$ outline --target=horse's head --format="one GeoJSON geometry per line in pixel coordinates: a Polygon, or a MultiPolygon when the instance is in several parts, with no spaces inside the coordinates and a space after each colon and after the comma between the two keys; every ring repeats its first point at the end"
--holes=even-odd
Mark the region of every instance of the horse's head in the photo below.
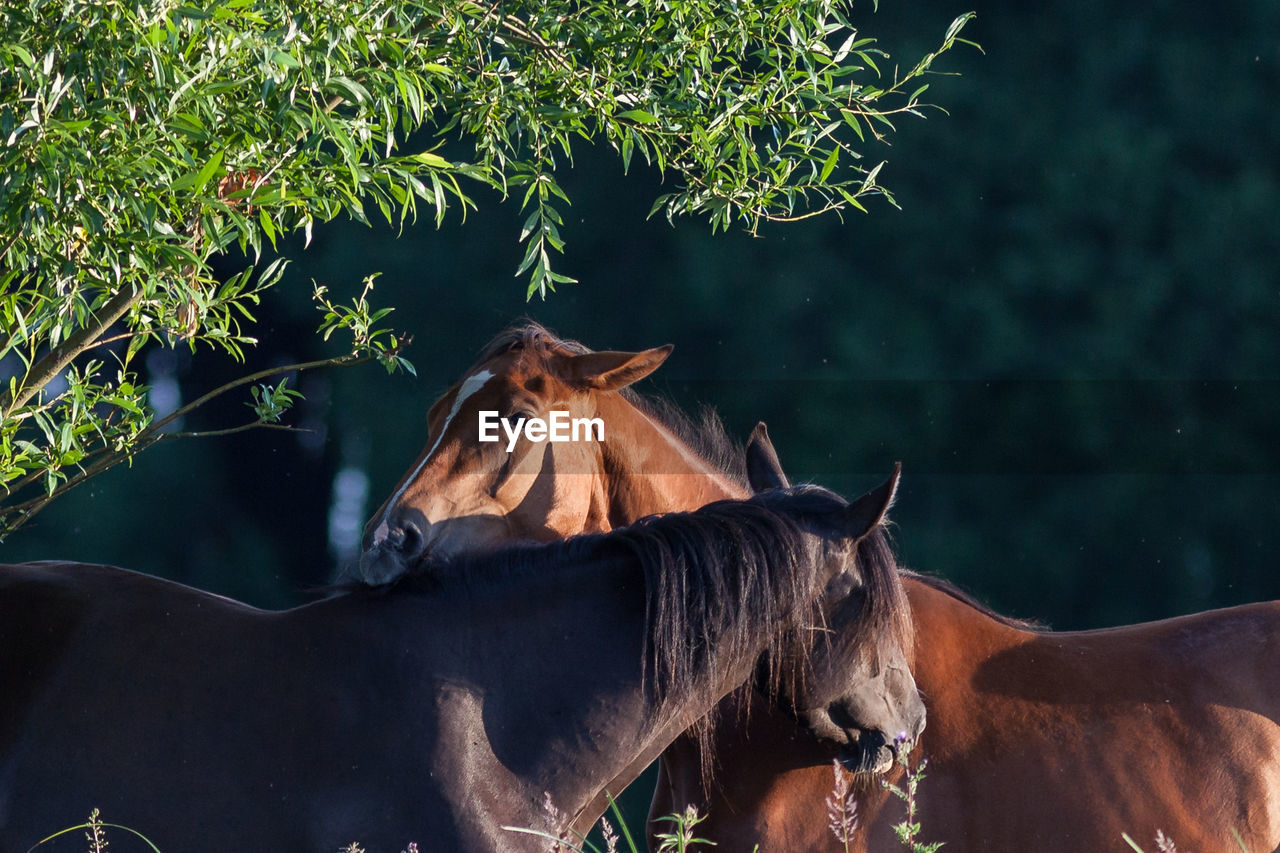
{"type": "Polygon", "coordinates": [[[605,529],[608,496],[600,478],[603,427],[593,423],[605,399],[656,369],[672,350],[668,345],[637,352],[592,352],[574,342],[562,341],[534,323],[499,336],[487,347],[471,370],[433,405],[428,414],[428,441],[425,449],[366,526],[359,571],[362,581],[375,584],[392,580],[427,556],[444,557],[489,549],[514,540],[548,541],[588,530],[605,529]]]}
{"type": "MultiPolygon", "coordinates": [[[[851,503],[824,489],[806,486],[801,493],[808,499],[798,516],[802,524],[825,538],[829,559],[842,561],[843,567],[828,585],[827,630],[817,637],[802,669],[786,677],[782,696],[802,723],[820,739],[838,746],[842,761],[852,770],[875,773],[888,771],[900,750],[909,748],[923,730],[926,712],[910,670],[913,649],[910,611],[883,525],[897,489],[900,467],[886,482],[851,503]]],[[[747,447],[748,476],[757,493],[790,487],[762,423],[754,431],[747,447]]]]}

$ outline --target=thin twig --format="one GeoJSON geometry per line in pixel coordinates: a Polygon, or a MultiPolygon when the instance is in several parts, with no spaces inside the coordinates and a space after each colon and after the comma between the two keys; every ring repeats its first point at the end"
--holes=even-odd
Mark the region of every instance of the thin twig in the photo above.
{"type": "Polygon", "coordinates": [[[241,433],[254,429],[262,429],[301,433],[313,432],[313,430],[299,428],[284,424],[270,423],[257,420],[235,427],[225,428],[214,430],[164,433],[159,436],[159,440],[219,437],[241,433]]]}
{"type": "Polygon", "coordinates": [[[224,393],[283,373],[302,372],[322,367],[354,366],[372,361],[375,356],[359,356],[349,355],[266,369],[241,377],[214,389],[171,413],[142,432],[140,436],[161,432],[165,426],[224,393]]]}
{"type": "Polygon", "coordinates": [[[356,366],[374,360],[375,356],[349,355],[271,368],[229,382],[203,395],[140,432],[135,438],[132,445],[123,451],[113,451],[105,447],[93,455],[99,461],[85,467],[58,486],[50,493],[7,507],[0,507],[0,536],[6,536],[22,526],[56,498],[86,481],[135,456],[166,437],[207,437],[241,432],[256,427],[301,431],[287,426],[261,422],[232,428],[204,432],[168,434],[162,432],[165,426],[211,400],[239,387],[284,373],[301,372],[322,367],[356,366]]]}

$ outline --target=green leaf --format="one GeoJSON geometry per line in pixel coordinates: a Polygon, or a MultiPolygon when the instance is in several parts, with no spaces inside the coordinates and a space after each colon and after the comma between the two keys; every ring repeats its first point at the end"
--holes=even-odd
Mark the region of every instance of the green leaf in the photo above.
{"type": "Polygon", "coordinates": [[[270,55],[270,61],[274,64],[278,66],[290,69],[297,69],[302,67],[302,64],[291,54],[284,51],[277,50],[273,50],[270,55]]]}
{"type": "Polygon", "coordinates": [[[34,57],[26,48],[19,44],[15,43],[6,43],[3,47],[4,52],[16,57],[29,69],[34,69],[36,64],[34,57]]]}
{"type": "Polygon", "coordinates": [[[403,159],[419,163],[438,169],[448,169],[451,165],[449,161],[442,157],[432,152],[421,152],[405,156],[403,159]]]}
{"type": "Polygon", "coordinates": [[[840,149],[834,146],[825,160],[819,178],[819,183],[825,183],[837,165],[840,149]]]}
{"type": "Polygon", "coordinates": [[[541,218],[541,210],[533,209],[525,220],[522,226],[519,237],[520,242],[524,242],[534,231],[539,229],[541,218]]]}
{"type": "Polygon", "coordinates": [[[944,42],[949,42],[955,40],[964,26],[976,17],[976,13],[972,12],[968,12],[961,15],[954,19],[948,28],[944,37],[944,42]]]}
{"type": "Polygon", "coordinates": [[[273,246],[275,246],[275,226],[271,216],[265,208],[259,208],[259,223],[264,233],[273,246]]]}
{"type": "Polygon", "coordinates": [[[359,104],[369,103],[373,100],[372,96],[365,86],[353,79],[343,76],[337,76],[328,79],[325,84],[326,89],[336,90],[349,101],[359,104]]]}
{"type": "Polygon", "coordinates": [[[199,171],[182,176],[174,181],[169,188],[173,191],[191,190],[195,194],[201,193],[210,180],[222,167],[224,152],[218,149],[199,171]]]}
{"type": "Polygon", "coordinates": [[[631,109],[617,114],[617,117],[623,119],[642,124],[654,124],[658,122],[657,116],[643,109],[631,109]]]}

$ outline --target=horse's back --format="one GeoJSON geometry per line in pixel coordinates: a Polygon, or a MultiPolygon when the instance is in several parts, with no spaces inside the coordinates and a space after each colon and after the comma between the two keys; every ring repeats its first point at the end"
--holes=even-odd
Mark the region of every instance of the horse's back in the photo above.
{"type": "Polygon", "coordinates": [[[1280,601],[1270,601],[1212,610],[1111,631],[1087,632],[1079,636],[1095,635],[1133,644],[1140,650],[1131,655],[1114,655],[1118,666],[1131,665],[1133,672],[1113,672],[1119,685],[1158,681],[1168,689],[1172,701],[1180,699],[1198,706],[1233,708],[1255,714],[1280,727],[1280,601]],[[1149,654],[1139,651],[1145,646],[1149,654]]]}
{"type": "MultiPolygon", "coordinates": [[[[1229,851],[1232,831],[1242,834],[1251,850],[1273,850],[1280,841],[1280,602],[1266,602],[1096,631],[1025,633],[1022,641],[981,660],[974,683],[982,700],[983,717],[972,721],[988,732],[981,762],[969,751],[932,763],[933,793],[944,798],[931,806],[951,835],[939,835],[958,849],[1078,850],[1118,841],[1122,832],[1149,843],[1159,829],[1184,849],[1229,851]]],[[[950,718],[939,711],[935,736],[950,718]]]]}
{"type": "Polygon", "coordinates": [[[15,717],[30,698],[71,657],[78,658],[72,650],[86,645],[99,646],[121,638],[128,628],[155,612],[167,612],[179,619],[185,611],[205,607],[253,610],[238,603],[161,579],[112,566],[52,561],[0,565],[0,749],[6,732],[11,732],[15,717]]]}

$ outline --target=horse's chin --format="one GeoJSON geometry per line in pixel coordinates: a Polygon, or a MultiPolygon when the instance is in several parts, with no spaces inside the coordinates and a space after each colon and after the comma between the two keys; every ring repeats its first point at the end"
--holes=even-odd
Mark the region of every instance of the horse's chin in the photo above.
{"type": "MultiPolygon", "coordinates": [[[[887,741],[880,733],[863,731],[856,743],[841,749],[838,757],[841,764],[848,770],[856,774],[867,776],[880,776],[891,770],[897,761],[897,751],[896,744],[887,741]]],[[[905,743],[903,748],[910,748],[905,743]]]]}

